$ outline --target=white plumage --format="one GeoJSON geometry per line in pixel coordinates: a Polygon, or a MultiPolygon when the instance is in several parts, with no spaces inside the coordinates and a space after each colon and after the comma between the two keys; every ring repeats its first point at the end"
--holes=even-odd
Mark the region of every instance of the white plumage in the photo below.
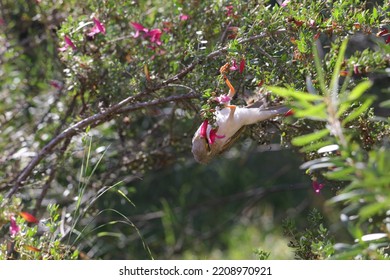
{"type": "Polygon", "coordinates": [[[204,123],[196,131],[192,140],[192,152],[196,160],[201,163],[208,163],[212,158],[228,149],[236,140],[239,133],[244,126],[273,118],[279,115],[283,115],[287,113],[289,109],[285,107],[272,108],[266,109],[258,108],[236,107],[225,107],[221,109],[216,108],[215,116],[216,137],[212,138],[212,126],[207,123],[206,136],[200,132],[204,123]]]}
{"type": "Polygon", "coordinates": [[[229,63],[226,64],[220,68],[220,72],[229,88],[228,94],[215,97],[213,100],[220,104],[214,110],[215,123],[211,126],[208,119],[204,121],[195,133],[192,142],[192,152],[196,160],[201,163],[207,163],[213,158],[228,149],[238,138],[244,126],[273,118],[279,115],[284,115],[290,110],[285,107],[263,108],[263,104],[261,102],[257,102],[247,107],[240,107],[229,104],[235,93],[235,89],[234,88],[226,76],[225,73],[229,71],[229,63]]]}

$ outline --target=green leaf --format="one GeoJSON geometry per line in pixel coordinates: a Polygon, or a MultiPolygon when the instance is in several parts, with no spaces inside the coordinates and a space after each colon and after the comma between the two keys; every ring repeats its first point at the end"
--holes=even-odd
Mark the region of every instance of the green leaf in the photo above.
{"type": "Polygon", "coordinates": [[[342,121],[342,125],[344,126],[345,125],[349,122],[355,119],[367,111],[370,107],[373,102],[373,98],[369,98],[365,100],[365,101],[362,105],[354,110],[342,121]]]}
{"type": "Polygon", "coordinates": [[[325,80],[324,77],[323,70],[323,66],[321,63],[318,51],[317,46],[316,44],[313,44],[313,50],[314,58],[317,74],[317,75],[322,93],[325,94],[326,90],[325,80]]]}
{"type": "Polygon", "coordinates": [[[280,96],[285,97],[290,97],[295,99],[299,101],[299,100],[308,101],[322,101],[324,97],[317,95],[315,95],[310,93],[299,91],[293,89],[289,89],[280,87],[269,86],[268,89],[280,96]]]}
{"type": "Polygon", "coordinates": [[[379,106],[379,107],[386,108],[390,108],[390,99],[388,100],[386,100],[380,103],[379,106]]]}
{"type": "Polygon", "coordinates": [[[302,152],[309,152],[316,151],[320,148],[325,146],[333,144],[333,142],[329,140],[330,141],[324,141],[313,143],[304,147],[299,150],[302,152]]]}
{"type": "Polygon", "coordinates": [[[390,203],[390,199],[387,199],[387,200],[380,202],[372,203],[365,206],[360,209],[359,214],[361,220],[365,220],[377,214],[385,213],[389,208],[390,203]]]}
{"type": "Polygon", "coordinates": [[[329,179],[332,180],[340,180],[345,181],[354,179],[353,178],[353,176],[350,176],[355,172],[355,168],[351,167],[347,167],[349,168],[343,168],[330,172],[325,173],[324,176],[329,179]]]}
{"type": "Polygon", "coordinates": [[[318,120],[327,120],[326,108],[326,104],[324,103],[320,103],[320,104],[312,106],[305,110],[296,110],[295,112],[295,116],[299,118],[303,118],[307,117],[308,118],[312,118],[318,120]]]}
{"type": "Polygon", "coordinates": [[[351,106],[352,105],[348,102],[343,102],[345,103],[341,103],[337,112],[337,117],[341,117],[351,106]]]}
{"type": "Polygon", "coordinates": [[[312,133],[301,136],[296,137],[292,140],[292,144],[298,146],[304,146],[313,142],[319,140],[328,135],[329,135],[329,131],[328,129],[324,129],[312,133]]]}
{"type": "Polygon", "coordinates": [[[367,81],[362,82],[357,85],[351,92],[348,97],[349,102],[350,101],[353,101],[357,99],[368,89],[372,86],[372,82],[367,80],[367,81]]]}
{"type": "Polygon", "coordinates": [[[333,75],[332,76],[330,85],[331,87],[331,94],[334,98],[335,97],[338,91],[338,84],[341,67],[342,64],[344,59],[344,56],[347,45],[348,40],[344,40],[339,50],[339,52],[334,69],[333,75]]]}
{"type": "Polygon", "coordinates": [[[353,190],[355,191],[351,191],[344,193],[342,193],[328,200],[327,203],[331,203],[330,204],[339,202],[352,199],[354,198],[359,199],[365,192],[361,190],[353,190]]]}

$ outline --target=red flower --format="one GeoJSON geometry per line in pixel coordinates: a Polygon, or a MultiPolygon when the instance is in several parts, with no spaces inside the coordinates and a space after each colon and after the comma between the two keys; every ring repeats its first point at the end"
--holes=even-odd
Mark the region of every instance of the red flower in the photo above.
{"type": "Polygon", "coordinates": [[[376,34],[378,36],[384,36],[389,33],[387,29],[385,28],[383,29],[376,34]]]}
{"type": "Polygon", "coordinates": [[[245,63],[246,63],[244,58],[242,58],[240,62],[239,71],[240,74],[242,74],[245,68],[245,63]]]}
{"type": "Polygon", "coordinates": [[[37,223],[39,222],[37,218],[31,214],[27,212],[21,212],[19,213],[27,222],[32,223],[37,223]]]}
{"type": "Polygon", "coordinates": [[[12,214],[10,217],[10,233],[12,237],[16,235],[20,230],[20,228],[16,223],[15,217],[12,214]]]}
{"type": "Polygon", "coordinates": [[[62,52],[69,48],[70,47],[74,50],[76,50],[77,49],[73,42],[72,41],[69,37],[70,36],[66,35],[64,37],[65,45],[62,47],[58,49],[58,50],[62,52]]]}
{"type": "Polygon", "coordinates": [[[284,116],[286,117],[294,115],[294,113],[293,109],[290,109],[290,110],[286,112],[284,116]]]}
{"type": "Polygon", "coordinates": [[[315,179],[312,183],[312,186],[315,192],[315,193],[319,194],[321,190],[324,186],[323,184],[318,183],[317,179],[316,181],[315,179]]]}
{"type": "Polygon", "coordinates": [[[106,32],[106,30],[104,26],[98,19],[94,18],[93,19],[95,25],[94,26],[87,35],[87,36],[92,37],[97,34],[100,33],[105,34],[106,32]]]}

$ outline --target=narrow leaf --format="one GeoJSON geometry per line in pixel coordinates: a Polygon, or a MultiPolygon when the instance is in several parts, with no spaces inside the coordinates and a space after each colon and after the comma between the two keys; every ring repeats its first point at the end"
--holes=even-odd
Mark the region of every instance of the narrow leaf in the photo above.
{"type": "Polygon", "coordinates": [[[367,81],[362,82],[357,85],[351,92],[348,97],[349,102],[350,101],[353,101],[357,99],[368,89],[372,86],[372,82],[367,80],[367,81]]]}
{"type": "Polygon", "coordinates": [[[340,180],[345,181],[352,180],[353,178],[351,175],[355,172],[355,168],[351,167],[347,167],[349,168],[341,168],[324,174],[325,177],[331,180],[340,180]]]}
{"type": "Polygon", "coordinates": [[[316,151],[321,148],[325,146],[333,144],[333,142],[329,141],[323,141],[319,142],[313,143],[304,147],[299,150],[302,152],[309,152],[316,151]]]}
{"type": "Polygon", "coordinates": [[[313,50],[314,58],[316,69],[317,75],[322,93],[325,94],[326,90],[326,88],[323,71],[323,66],[321,63],[317,47],[317,44],[313,44],[313,50]]]}
{"type": "Polygon", "coordinates": [[[326,120],[327,118],[326,109],[326,105],[325,103],[321,103],[319,104],[310,106],[308,109],[304,110],[297,110],[296,109],[295,116],[299,118],[305,118],[303,117],[319,120],[326,120]]]}
{"type": "Polygon", "coordinates": [[[370,107],[373,102],[373,98],[369,98],[365,100],[365,101],[362,105],[351,112],[342,122],[343,126],[344,125],[358,117],[367,111],[370,107]]]}
{"type": "Polygon", "coordinates": [[[340,47],[339,52],[334,69],[334,71],[332,76],[330,85],[331,89],[332,100],[335,100],[337,95],[338,89],[339,77],[342,63],[344,59],[344,56],[347,45],[348,40],[344,40],[342,43],[342,45],[340,47]]]}
{"type": "Polygon", "coordinates": [[[283,97],[291,97],[297,100],[314,101],[318,101],[323,100],[323,97],[321,96],[308,93],[307,92],[297,91],[293,89],[289,89],[280,87],[269,86],[267,88],[278,95],[282,96],[283,97]]]}
{"type": "Polygon", "coordinates": [[[297,137],[296,137],[292,140],[292,144],[298,146],[303,146],[311,143],[312,142],[319,140],[328,135],[329,135],[329,131],[328,129],[324,129],[312,133],[297,137]]]}
{"type": "Polygon", "coordinates": [[[117,192],[129,202],[132,206],[136,207],[136,205],[125,195],[127,194],[124,194],[121,190],[117,190],[117,192]]]}

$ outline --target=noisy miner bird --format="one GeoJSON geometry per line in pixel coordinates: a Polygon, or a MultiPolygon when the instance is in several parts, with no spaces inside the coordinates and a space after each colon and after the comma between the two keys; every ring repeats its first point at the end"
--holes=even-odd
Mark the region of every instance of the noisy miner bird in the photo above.
{"type": "Polygon", "coordinates": [[[216,156],[227,150],[237,140],[243,129],[247,125],[255,124],[255,123],[273,118],[277,116],[284,116],[289,115],[290,109],[284,106],[268,108],[259,107],[256,103],[246,107],[241,107],[229,104],[235,93],[235,90],[228,79],[225,74],[229,68],[229,63],[221,67],[220,72],[229,88],[229,93],[218,97],[214,97],[218,104],[213,111],[213,120],[205,119],[195,133],[192,140],[192,151],[194,159],[200,163],[206,164],[216,156]]]}

